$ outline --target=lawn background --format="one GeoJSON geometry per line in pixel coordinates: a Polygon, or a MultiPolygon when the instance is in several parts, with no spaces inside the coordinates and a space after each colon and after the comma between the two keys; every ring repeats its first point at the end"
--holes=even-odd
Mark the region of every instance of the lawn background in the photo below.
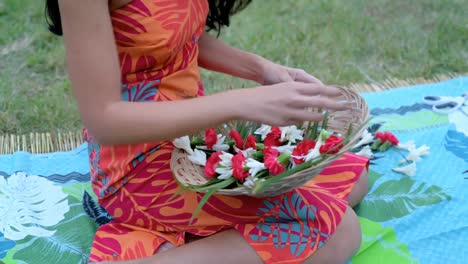
{"type": "MultiPolygon", "coordinates": [[[[429,78],[441,74],[468,74],[468,17],[464,12],[468,4],[468,0],[420,0],[416,1],[394,0],[254,0],[252,5],[234,18],[231,27],[223,31],[221,38],[234,46],[257,53],[276,62],[304,69],[330,84],[372,83],[391,78],[403,79],[424,77],[429,78]]],[[[65,70],[64,51],[61,40],[48,32],[44,20],[44,0],[0,0],[0,134],[78,130],[81,125],[65,70]]],[[[253,85],[252,83],[213,73],[202,71],[207,92],[211,93],[233,87],[244,87],[253,85]]]]}

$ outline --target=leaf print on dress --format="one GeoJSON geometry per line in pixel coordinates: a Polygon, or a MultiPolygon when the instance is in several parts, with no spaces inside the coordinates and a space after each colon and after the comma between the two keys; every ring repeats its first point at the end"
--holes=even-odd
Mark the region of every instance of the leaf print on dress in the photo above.
{"type": "Polygon", "coordinates": [[[160,80],[156,80],[158,81],[144,82],[132,85],[122,85],[121,91],[122,90],[121,96],[122,100],[126,101],[135,102],[154,101],[154,99],[158,90],[157,84],[160,80]]]}
{"type": "Polygon", "coordinates": [[[204,25],[206,19],[207,1],[201,0],[168,0],[164,1],[154,1],[154,3],[158,8],[156,15],[157,20],[162,21],[163,28],[171,32],[172,35],[168,41],[168,47],[171,49],[178,49],[186,43],[192,40],[193,32],[202,25],[204,25]]]}
{"type": "Polygon", "coordinates": [[[321,246],[327,235],[319,232],[317,228],[311,228],[308,223],[314,220],[317,209],[312,205],[307,205],[297,193],[293,193],[289,195],[285,195],[282,201],[278,200],[270,201],[265,199],[264,203],[265,207],[259,209],[257,215],[265,217],[262,222],[257,224],[255,228],[250,232],[249,236],[254,241],[263,242],[271,238],[276,248],[283,249],[288,246],[292,255],[296,256],[300,256],[307,247],[314,247],[317,242],[321,246]]]}
{"type": "Polygon", "coordinates": [[[131,35],[141,34],[147,32],[147,30],[144,25],[139,22],[143,17],[150,17],[151,13],[150,11],[141,0],[135,0],[126,6],[112,13],[112,23],[114,30],[114,34],[117,44],[118,45],[124,47],[132,47],[135,45],[135,41],[133,40],[131,35]]]}
{"type": "Polygon", "coordinates": [[[67,195],[63,192],[61,188],[45,178],[37,176],[29,176],[22,172],[17,172],[6,179],[0,176],[0,217],[0,232],[3,233],[5,238],[12,240],[21,240],[28,236],[43,237],[50,237],[56,232],[45,228],[55,225],[59,222],[64,219],[65,215],[69,210],[67,195]]]}

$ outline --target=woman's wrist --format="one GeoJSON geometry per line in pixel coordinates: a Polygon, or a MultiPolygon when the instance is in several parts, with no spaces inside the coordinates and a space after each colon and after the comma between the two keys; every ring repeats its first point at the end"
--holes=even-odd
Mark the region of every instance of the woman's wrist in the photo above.
{"type": "Polygon", "coordinates": [[[219,98],[224,106],[222,111],[225,111],[228,120],[245,120],[249,117],[249,113],[253,112],[252,105],[252,99],[254,99],[251,93],[253,88],[245,88],[239,89],[230,90],[219,95],[223,97],[219,98]]]}
{"type": "Polygon", "coordinates": [[[247,69],[251,72],[251,76],[250,80],[251,80],[259,84],[263,85],[265,77],[265,70],[267,67],[267,65],[272,63],[272,62],[258,55],[251,53],[249,53],[248,59],[248,63],[245,65],[249,65],[249,69],[247,69]]]}

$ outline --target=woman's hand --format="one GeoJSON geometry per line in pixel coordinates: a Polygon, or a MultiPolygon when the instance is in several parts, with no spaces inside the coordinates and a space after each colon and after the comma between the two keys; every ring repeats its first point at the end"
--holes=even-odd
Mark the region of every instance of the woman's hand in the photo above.
{"type": "Polygon", "coordinates": [[[276,126],[285,126],[297,124],[306,121],[318,121],[323,120],[324,115],[320,113],[314,113],[308,109],[318,109],[336,111],[348,110],[353,105],[339,101],[340,91],[336,88],[322,85],[316,82],[305,83],[297,82],[282,82],[278,84],[267,86],[261,86],[256,88],[244,89],[238,90],[238,98],[234,98],[240,102],[237,110],[241,119],[276,126]]]}
{"type": "Polygon", "coordinates": [[[259,78],[258,82],[263,85],[269,85],[281,83],[285,82],[289,82],[296,81],[294,82],[312,83],[319,84],[323,85],[323,83],[317,78],[309,74],[302,69],[292,68],[277,64],[267,60],[264,60],[262,64],[262,74],[259,78]]]}

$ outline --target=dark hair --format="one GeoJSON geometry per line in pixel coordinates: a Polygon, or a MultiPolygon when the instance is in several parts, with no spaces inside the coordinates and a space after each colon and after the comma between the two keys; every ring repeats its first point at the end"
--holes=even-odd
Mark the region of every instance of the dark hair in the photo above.
{"type": "MultiPolygon", "coordinates": [[[[230,25],[230,17],[240,11],[244,9],[253,0],[208,0],[209,4],[209,13],[206,22],[207,31],[215,30],[219,36],[222,27],[230,25]]],[[[49,26],[49,31],[57,35],[61,35],[63,34],[61,22],[61,18],[59,9],[58,0],[46,0],[45,11],[46,15],[46,19],[49,26]]]]}

